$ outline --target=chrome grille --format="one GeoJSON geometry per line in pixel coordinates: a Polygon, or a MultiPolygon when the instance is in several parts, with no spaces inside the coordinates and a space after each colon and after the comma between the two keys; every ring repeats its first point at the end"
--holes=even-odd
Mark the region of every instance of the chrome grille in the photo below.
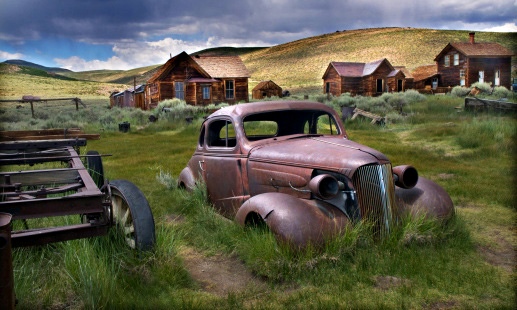
{"type": "Polygon", "coordinates": [[[362,219],[374,225],[375,234],[382,235],[389,233],[393,220],[393,213],[395,207],[394,184],[391,164],[385,164],[383,165],[368,165],[360,167],[356,171],[353,178],[353,182],[357,192],[360,210],[362,219]]]}

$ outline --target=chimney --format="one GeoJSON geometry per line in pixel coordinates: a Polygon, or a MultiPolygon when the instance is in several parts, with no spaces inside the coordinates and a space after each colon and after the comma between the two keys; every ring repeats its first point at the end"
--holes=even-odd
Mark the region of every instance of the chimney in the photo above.
{"type": "Polygon", "coordinates": [[[475,44],[475,34],[476,33],[473,32],[469,33],[470,40],[469,38],[469,40],[471,44],[475,44]]]}

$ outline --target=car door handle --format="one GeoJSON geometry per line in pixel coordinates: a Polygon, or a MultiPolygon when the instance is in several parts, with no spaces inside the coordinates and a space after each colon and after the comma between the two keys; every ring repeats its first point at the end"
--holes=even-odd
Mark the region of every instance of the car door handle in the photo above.
{"type": "Polygon", "coordinates": [[[198,162],[199,164],[199,166],[200,170],[204,172],[205,171],[202,166],[204,164],[204,160],[202,160],[198,162]]]}

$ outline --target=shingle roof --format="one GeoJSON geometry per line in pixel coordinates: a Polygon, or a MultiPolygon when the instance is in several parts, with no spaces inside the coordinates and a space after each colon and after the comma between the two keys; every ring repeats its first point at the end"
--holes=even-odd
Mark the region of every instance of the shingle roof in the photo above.
{"type": "Polygon", "coordinates": [[[441,56],[452,48],[456,50],[464,55],[468,57],[475,58],[507,57],[511,57],[514,56],[514,53],[501,45],[497,43],[483,43],[458,42],[454,43],[450,43],[436,56],[434,60],[437,61],[441,56]]]}
{"type": "Polygon", "coordinates": [[[237,56],[201,56],[197,55],[191,58],[201,67],[213,78],[221,78],[244,77],[251,77],[247,69],[241,59],[237,56]]]}
{"type": "Polygon", "coordinates": [[[187,61],[199,71],[203,75],[207,78],[227,78],[246,77],[250,77],[250,75],[242,60],[237,56],[190,56],[185,52],[183,52],[171,58],[163,65],[156,72],[148,81],[148,83],[152,83],[162,78],[167,75],[177,62],[187,61]]]}
{"type": "Polygon", "coordinates": [[[413,77],[415,82],[427,79],[432,77],[438,74],[437,68],[436,64],[429,64],[431,65],[426,65],[415,68],[411,73],[413,77]]]}
{"type": "Polygon", "coordinates": [[[266,81],[262,81],[256,85],[253,89],[253,91],[261,89],[281,88],[281,87],[277,85],[277,84],[270,80],[266,81]]]}
{"type": "Polygon", "coordinates": [[[473,43],[475,44],[467,43],[451,43],[451,46],[455,48],[467,56],[474,57],[478,56],[482,57],[487,56],[505,56],[510,57],[514,55],[514,53],[497,43],[473,43]]]}
{"type": "Polygon", "coordinates": [[[394,68],[400,70],[404,75],[406,79],[414,78],[413,77],[413,76],[411,72],[404,66],[394,66],[394,68]]]}
{"type": "MultiPolygon", "coordinates": [[[[367,76],[373,74],[382,63],[387,60],[384,58],[371,62],[367,63],[347,62],[331,62],[331,67],[332,65],[340,76],[353,77],[360,77],[367,76]]],[[[391,65],[388,61],[388,65],[392,66],[391,65]]]]}

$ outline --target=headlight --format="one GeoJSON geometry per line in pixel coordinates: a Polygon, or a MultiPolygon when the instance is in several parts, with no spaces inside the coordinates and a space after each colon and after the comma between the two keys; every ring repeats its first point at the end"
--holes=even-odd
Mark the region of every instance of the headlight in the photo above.
{"type": "Polygon", "coordinates": [[[404,165],[400,166],[397,166],[393,168],[393,172],[395,176],[394,178],[395,180],[395,184],[400,187],[406,189],[410,189],[412,188],[417,184],[418,180],[418,174],[417,170],[413,167],[409,165],[404,165]]]}
{"type": "Polygon", "coordinates": [[[331,199],[335,197],[339,193],[340,187],[338,180],[334,177],[328,174],[321,174],[311,179],[309,183],[309,188],[312,193],[322,199],[331,199]]]}

